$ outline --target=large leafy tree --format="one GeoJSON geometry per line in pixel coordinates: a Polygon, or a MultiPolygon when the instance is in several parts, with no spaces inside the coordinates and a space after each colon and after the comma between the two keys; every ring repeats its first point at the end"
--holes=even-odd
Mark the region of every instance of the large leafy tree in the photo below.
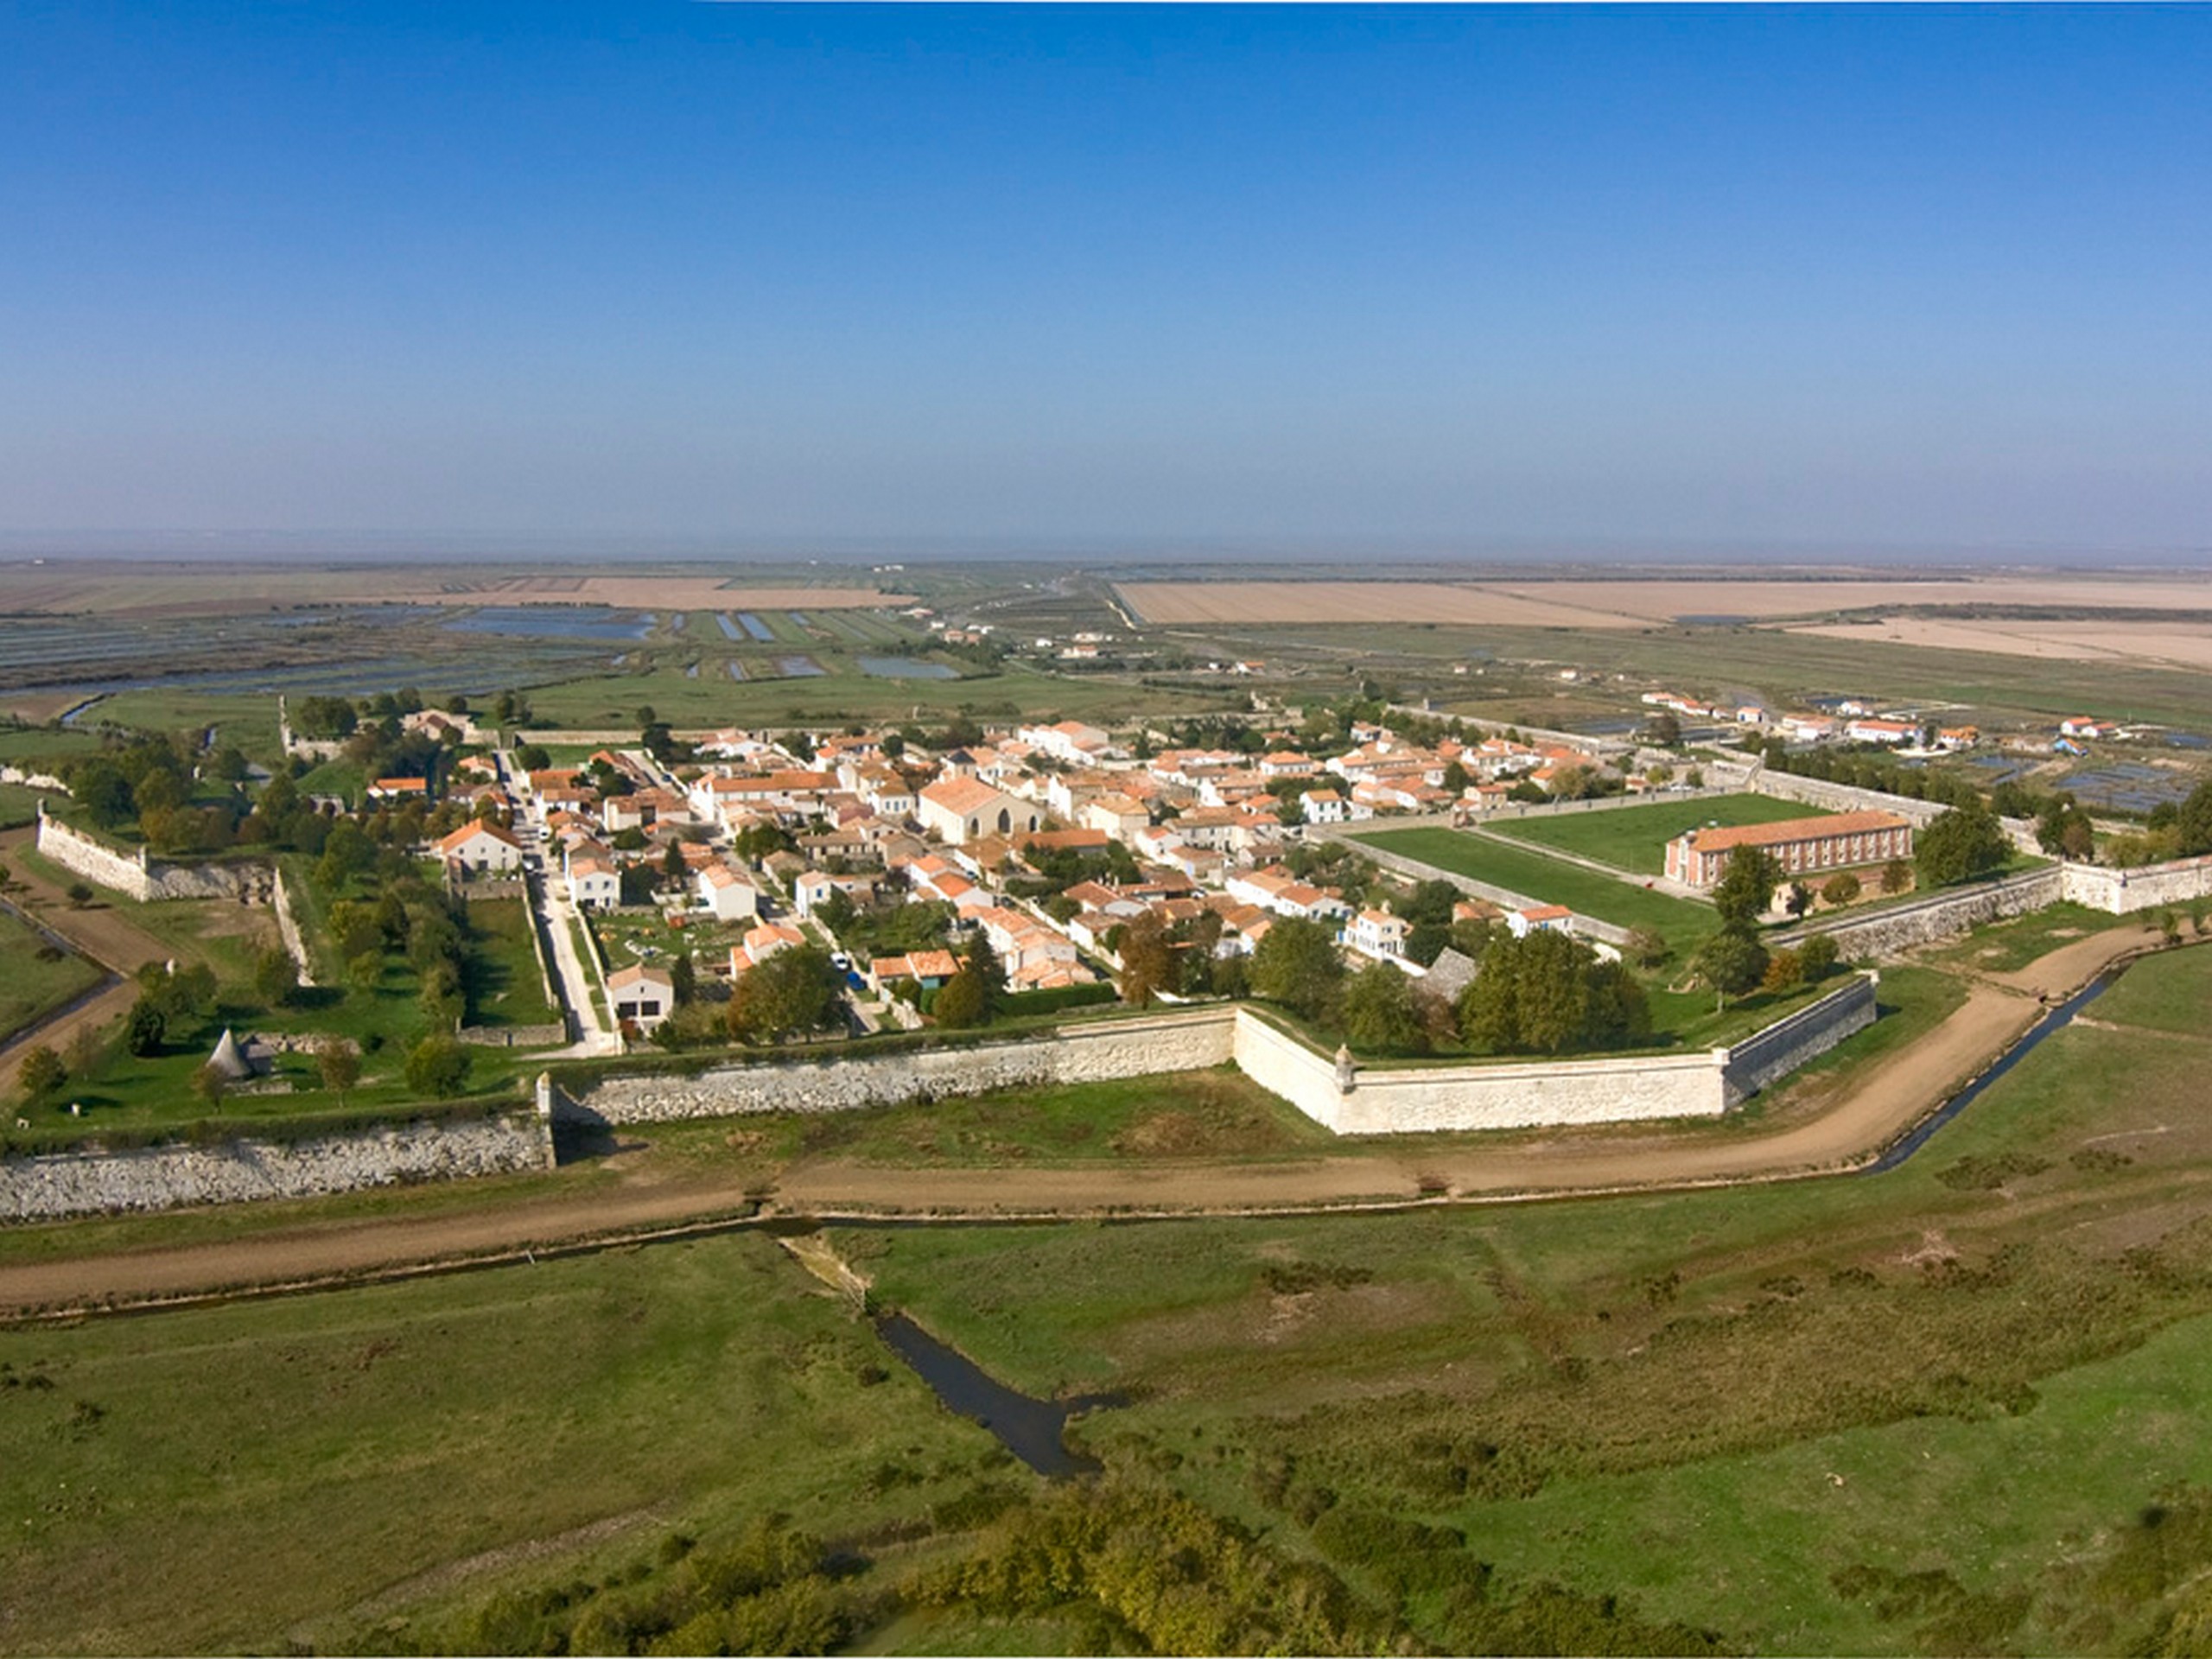
{"type": "Polygon", "coordinates": [[[1387,963],[1376,961],[1350,977],[1342,996],[1342,1020],[1346,1039],[1353,1048],[1370,1052],[1421,1052],[1429,1046],[1413,983],[1408,975],[1387,963]]]}
{"type": "Polygon", "coordinates": [[[1470,1046],[1482,1052],[1555,1053],[1618,1046],[1640,1041],[1649,1033],[1649,1007],[1642,988],[1619,963],[1600,961],[1590,946],[1557,931],[1539,929],[1519,939],[1497,938],[1484,954],[1480,973],[1461,1000],[1461,1032],[1470,1046]]]}
{"type": "Polygon", "coordinates": [[[1115,949],[1122,963],[1120,987],[1123,1001],[1132,1007],[1148,1007],[1160,990],[1174,988],[1180,977],[1177,953],[1166,923],[1157,912],[1148,912],[1128,921],[1122,929],[1115,949]]]}
{"type": "Polygon", "coordinates": [[[1334,1017],[1346,971],[1331,931],[1322,925],[1298,918],[1286,918],[1274,921],[1254,952],[1249,983],[1258,995],[1280,1002],[1306,1017],[1325,1021],[1334,1017]]]}
{"type": "Polygon", "coordinates": [[[466,1086],[474,1057],[469,1046],[453,1036],[435,1034],[425,1038],[410,1049],[404,1065],[405,1081],[411,1090],[442,1097],[461,1094],[466,1086]]]}
{"type": "Polygon", "coordinates": [[[1712,901],[1721,917],[1724,928],[1754,928],[1784,874],[1776,857],[1754,845],[1736,848],[1712,892],[1712,901]]]}
{"type": "Polygon", "coordinates": [[[2001,867],[2010,855],[2011,845],[1997,817],[1977,801],[1949,809],[1937,817],[1920,832],[1915,849],[1915,864],[1921,886],[1933,887],[1962,881],[2001,867]]]}
{"type": "Polygon", "coordinates": [[[770,1043],[834,1026],[840,1017],[839,990],[842,979],[824,950],[809,944],[779,951],[738,978],[725,1017],[731,1033],[752,1043],[770,1043]]]}
{"type": "Polygon", "coordinates": [[[1717,1000],[1724,1005],[1727,996],[1745,994],[1758,988],[1765,976],[1770,955],[1754,935],[1743,929],[1731,927],[1714,935],[1698,950],[1693,964],[1700,978],[1716,992],[1717,1000]]]}
{"type": "Polygon", "coordinates": [[[2178,851],[2183,856],[2194,856],[2212,853],[2212,780],[2197,785],[2182,804],[2177,818],[2178,851]]]}
{"type": "Polygon", "coordinates": [[[1006,969],[987,935],[979,929],[969,940],[963,959],[962,972],[971,976],[981,988],[987,1018],[1003,1010],[1008,988],[1006,969]]]}

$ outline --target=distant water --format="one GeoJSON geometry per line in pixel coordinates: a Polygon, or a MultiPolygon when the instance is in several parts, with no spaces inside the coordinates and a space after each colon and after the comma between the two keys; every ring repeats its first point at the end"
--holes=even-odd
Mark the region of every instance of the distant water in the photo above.
{"type": "Polygon", "coordinates": [[[444,625],[448,630],[532,638],[600,640],[632,640],[645,639],[652,626],[652,615],[618,612],[604,607],[531,606],[527,607],[487,607],[444,625]]]}

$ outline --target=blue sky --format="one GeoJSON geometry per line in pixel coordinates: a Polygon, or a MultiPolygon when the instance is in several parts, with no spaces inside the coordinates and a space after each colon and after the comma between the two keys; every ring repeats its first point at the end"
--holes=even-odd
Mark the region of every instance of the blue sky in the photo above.
{"type": "Polygon", "coordinates": [[[1186,7],[38,3],[0,13],[0,531],[234,529],[1012,545],[1896,547],[2142,550],[2212,547],[2212,17],[2206,8],[1186,7]]]}

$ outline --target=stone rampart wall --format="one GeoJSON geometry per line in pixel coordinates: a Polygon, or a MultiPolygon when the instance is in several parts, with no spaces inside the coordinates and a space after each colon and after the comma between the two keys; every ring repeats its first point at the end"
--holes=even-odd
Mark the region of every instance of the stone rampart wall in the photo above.
{"type": "Polygon", "coordinates": [[[555,1097],[556,1116],[616,1123],[772,1112],[831,1112],[985,1092],[1003,1088],[1090,1082],[1213,1067],[1230,1059],[1236,1010],[1221,1007],[1192,1014],[1077,1026],[1031,1039],[812,1061],[799,1059],[721,1067],[689,1076],[668,1074],[607,1077],[570,1101],[555,1097]]]}
{"type": "Polygon", "coordinates": [[[151,896],[149,874],[138,859],[124,854],[45,814],[41,802],[35,845],[41,855],[87,879],[142,901],[151,896]]]}
{"type": "Polygon", "coordinates": [[[2067,863],[2061,871],[2061,893],[2065,899],[2115,915],[2176,905],[2186,905],[2212,897],[2212,857],[2199,857],[2129,869],[2067,863]]]}
{"type": "Polygon", "coordinates": [[[1335,1063],[1259,1014],[1246,1012],[1237,1024],[1235,1058],[1249,1077],[1340,1135],[1509,1128],[1718,1115],[1726,1109],[1722,1067],[1716,1051],[1685,1055],[1357,1071],[1351,1090],[1340,1089],[1335,1063]]]}
{"type": "Polygon", "coordinates": [[[38,1221],[99,1213],[155,1211],[189,1205],[317,1196],[379,1185],[473,1177],[552,1166],[552,1147],[547,1128],[531,1116],[518,1116],[442,1123],[418,1122],[285,1145],[241,1140],[209,1147],[170,1146],[111,1153],[88,1152],[0,1160],[0,1222],[38,1221]]]}
{"type": "Polygon", "coordinates": [[[315,986],[312,960],[291,907],[282,869],[276,868],[272,884],[273,907],[283,944],[295,962],[302,986],[315,986]]]}
{"type": "MultiPolygon", "coordinates": [[[[1476,821],[1478,825],[1487,826],[1527,819],[1544,819],[1691,802],[1741,793],[1741,788],[1732,785],[1725,786],[1710,785],[1696,788],[1677,788],[1599,797],[1587,799],[1540,802],[1508,802],[1483,811],[1476,821]]],[[[1711,777],[1713,768],[1707,766],[1705,774],[1711,777]]]]}
{"type": "Polygon", "coordinates": [[[1794,944],[1816,931],[1831,937],[1843,958],[1864,961],[1891,957],[1911,948],[1955,938],[1984,924],[2030,912],[2057,901],[2062,893],[2062,871],[2053,868],[1953,893],[1942,893],[1874,912],[1859,919],[1791,930],[1777,937],[1777,944],[1794,944]]]}
{"type": "Polygon", "coordinates": [[[456,1033],[462,1042],[489,1047],[536,1047],[556,1046],[566,1041],[569,1034],[563,1023],[501,1027],[464,1027],[456,1033]]]}
{"type": "Polygon", "coordinates": [[[36,840],[37,851],[65,868],[141,902],[207,898],[267,901],[272,897],[273,871],[269,865],[251,861],[219,865],[181,865],[149,859],[142,852],[130,855],[46,814],[41,803],[36,840]]]}
{"type": "Polygon", "coordinates": [[[1262,1014],[1241,1011],[1233,1058],[1252,1079],[1336,1133],[1364,1134],[1509,1128],[1717,1116],[1863,1029],[1877,1017],[1875,976],[1867,973],[1732,1048],[1677,1055],[1356,1070],[1351,1090],[1341,1089],[1335,1063],[1262,1014]]]}
{"type": "Polygon", "coordinates": [[[1874,1022],[1878,1014],[1878,976],[1870,971],[1855,975],[1842,987],[1728,1049],[1723,1077],[1728,1105],[1736,1105],[1874,1022]]]}

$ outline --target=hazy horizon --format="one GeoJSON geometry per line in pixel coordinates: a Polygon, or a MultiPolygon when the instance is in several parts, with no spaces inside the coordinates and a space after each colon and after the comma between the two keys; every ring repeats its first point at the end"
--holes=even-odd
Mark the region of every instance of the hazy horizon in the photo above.
{"type": "Polygon", "coordinates": [[[0,531],[0,563],[75,560],[120,563],[418,563],[456,558],[483,564],[595,563],[868,565],[883,563],[1037,563],[1119,567],[1261,564],[1297,570],[1365,563],[1382,569],[1554,567],[1724,567],[2037,568],[2161,570],[2212,569],[2212,547],[2127,548],[1942,545],[1893,546],[1764,540],[1742,544],[1513,541],[1457,546],[1378,537],[1336,537],[1314,540],[1166,537],[1117,539],[817,537],[747,538],[703,534],[683,537],[479,531],[0,531]]]}

